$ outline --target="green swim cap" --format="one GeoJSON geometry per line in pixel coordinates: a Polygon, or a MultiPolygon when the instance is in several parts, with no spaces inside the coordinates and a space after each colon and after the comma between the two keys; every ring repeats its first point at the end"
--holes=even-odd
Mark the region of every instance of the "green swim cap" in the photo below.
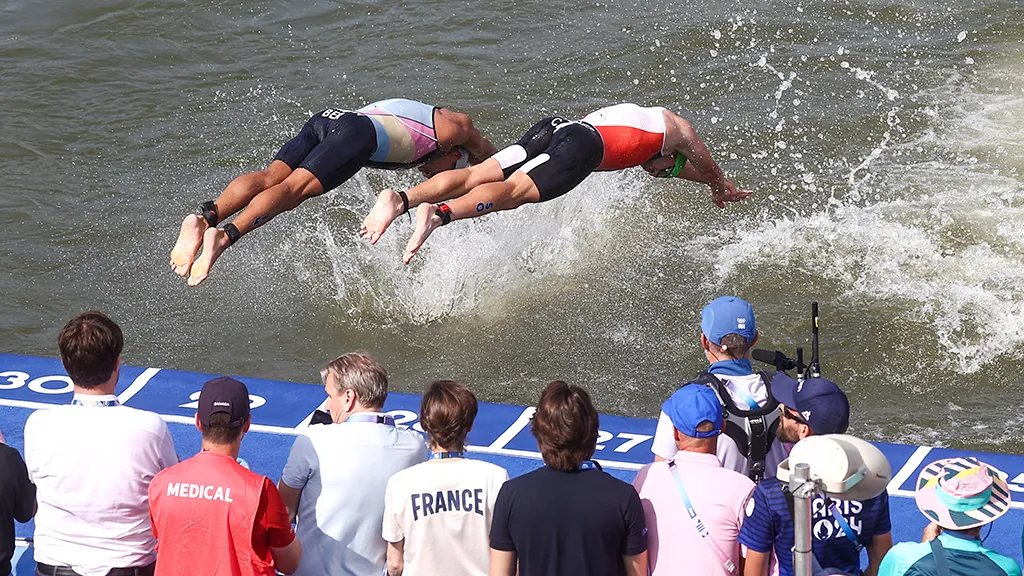
{"type": "Polygon", "coordinates": [[[670,178],[675,178],[683,169],[687,159],[683,154],[677,153],[675,156],[675,164],[668,176],[670,178]]]}

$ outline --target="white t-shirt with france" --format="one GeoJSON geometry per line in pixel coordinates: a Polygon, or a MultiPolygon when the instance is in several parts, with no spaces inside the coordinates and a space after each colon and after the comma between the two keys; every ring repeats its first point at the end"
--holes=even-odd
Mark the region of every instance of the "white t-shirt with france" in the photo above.
{"type": "Polygon", "coordinates": [[[394,543],[404,540],[404,576],[455,575],[487,576],[489,569],[489,536],[495,502],[500,488],[510,477],[504,468],[484,461],[455,458],[430,460],[394,474],[387,485],[382,536],[386,541],[394,543]]]}
{"type": "MultiPolygon", "coordinates": [[[[748,405],[746,398],[751,398],[760,406],[764,406],[768,401],[768,390],[759,374],[731,375],[718,373],[714,375],[724,382],[734,403],[742,408],[748,405]]],[[[674,426],[668,416],[662,411],[659,418],[655,436],[652,442],[652,453],[667,460],[675,457],[677,450],[673,435],[674,426]]],[[[746,457],[742,455],[734,440],[723,433],[718,440],[717,455],[724,468],[746,475],[749,471],[746,457]]]]}
{"type": "Polygon", "coordinates": [[[281,478],[285,485],[301,490],[296,529],[296,534],[303,546],[297,576],[361,576],[382,574],[385,570],[387,544],[381,537],[385,490],[388,480],[394,473],[426,460],[428,453],[423,436],[415,431],[377,422],[347,422],[339,424],[320,424],[308,426],[295,440],[281,478]]]}
{"type": "Polygon", "coordinates": [[[87,405],[67,405],[36,411],[26,420],[24,438],[26,466],[37,489],[38,510],[35,517],[34,556],[36,561],[55,566],[68,566],[84,576],[105,575],[111,568],[147,565],[155,561],[155,545],[149,513],[148,486],[158,472],[178,462],[167,426],[157,414],[120,405],[102,406],[95,403],[117,401],[113,395],[74,395],[87,405]]]}

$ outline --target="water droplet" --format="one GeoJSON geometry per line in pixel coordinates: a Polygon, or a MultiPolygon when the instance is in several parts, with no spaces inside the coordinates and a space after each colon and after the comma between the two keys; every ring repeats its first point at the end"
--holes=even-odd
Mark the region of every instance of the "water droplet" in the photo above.
{"type": "Polygon", "coordinates": [[[957,39],[957,43],[962,42],[966,40],[967,36],[967,31],[962,31],[958,34],[957,39]]]}

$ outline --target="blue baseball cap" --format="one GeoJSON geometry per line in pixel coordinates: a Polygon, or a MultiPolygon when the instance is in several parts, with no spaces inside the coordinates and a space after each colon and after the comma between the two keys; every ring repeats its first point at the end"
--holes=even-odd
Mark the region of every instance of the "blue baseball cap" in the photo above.
{"type": "Polygon", "coordinates": [[[847,396],[834,382],[821,378],[808,379],[801,383],[781,372],[773,376],[771,384],[772,395],[782,404],[799,414],[815,434],[825,434],[844,433],[849,426],[849,404],[847,396]]]}
{"type": "Polygon", "coordinates": [[[680,433],[693,438],[705,438],[715,436],[721,433],[723,421],[723,408],[718,397],[711,388],[702,384],[692,383],[683,386],[665,401],[662,407],[663,412],[669,417],[673,425],[680,433]],[[704,422],[712,422],[713,431],[697,432],[697,427],[704,422]]]}
{"type": "Polygon", "coordinates": [[[709,303],[703,310],[701,316],[701,326],[702,332],[707,339],[714,344],[719,345],[723,337],[729,334],[737,334],[744,337],[748,343],[753,342],[757,332],[753,309],[749,303],[737,297],[731,296],[722,296],[709,303]]]}

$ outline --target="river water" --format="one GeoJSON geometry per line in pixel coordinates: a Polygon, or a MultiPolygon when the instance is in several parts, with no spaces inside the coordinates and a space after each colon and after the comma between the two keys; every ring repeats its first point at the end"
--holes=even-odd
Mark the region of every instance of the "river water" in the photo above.
{"type": "Polygon", "coordinates": [[[558,378],[587,385],[601,411],[653,418],[666,395],[704,364],[698,345],[700,308],[719,294],[738,294],[755,304],[763,347],[808,345],[810,301],[821,302],[823,371],[847,390],[853,405],[852,432],[871,439],[1019,451],[1024,300],[1024,2],[1002,0],[950,3],[933,0],[608,2],[456,0],[301,2],[266,1],[5,0],[0,12],[0,351],[54,357],[56,334],[66,320],[84,309],[103,309],[121,323],[127,335],[124,363],[315,382],[322,363],[347,350],[368,349],[390,368],[393,389],[417,393],[432,378],[467,381],[482,400],[529,404],[547,381],[558,378]],[[581,116],[601,106],[626,101],[667,107],[691,119],[728,175],[756,196],[721,212],[710,203],[706,187],[651,179],[639,170],[595,175],[563,199],[441,228],[408,268],[399,259],[411,226],[403,218],[372,248],[355,234],[377,191],[388,185],[411,186],[419,174],[364,171],[339,189],[273,221],[228,251],[202,286],[190,289],[168,269],[168,255],[182,217],[243,172],[262,168],[311,113],[330,106],[350,109],[386,97],[408,97],[467,112],[500,148],[547,114],[581,116]]]}

